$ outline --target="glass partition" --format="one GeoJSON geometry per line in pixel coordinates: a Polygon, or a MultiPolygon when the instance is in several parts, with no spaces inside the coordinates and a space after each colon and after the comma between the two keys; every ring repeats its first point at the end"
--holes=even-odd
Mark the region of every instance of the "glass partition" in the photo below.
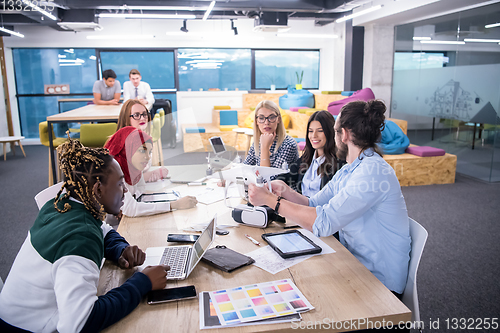
{"type": "Polygon", "coordinates": [[[319,54],[319,50],[260,50],[255,50],[255,89],[268,89],[273,85],[278,89],[282,89],[286,88],[290,85],[302,84],[304,89],[319,89],[319,65],[320,59],[319,54]]]}
{"type": "Polygon", "coordinates": [[[201,90],[217,89],[224,90],[251,90],[251,49],[178,49],[178,61],[179,85],[180,91],[194,90],[192,91],[201,90]]]}
{"type": "MultiPolygon", "coordinates": [[[[58,100],[68,98],[91,97],[93,85],[97,78],[95,49],[56,49],[20,48],[13,50],[14,68],[22,136],[29,138],[39,138],[39,132],[38,127],[39,123],[46,120],[47,116],[62,112],[85,105],[87,103],[77,102],[66,104],[58,104],[58,100]],[[45,85],[52,84],[69,84],[69,94],[63,94],[45,95],[45,85]]],[[[54,129],[57,136],[63,136],[68,126],[56,125],[54,129]]]]}
{"type": "Polygon", "coordinates": [[[125,51],[106,51],[100,50],[101,66],[102,70],[111,69],[117,74],[117,78],[120,82],[122,87],[124,82],[129,81],[129,74],[130,70],[135,69],[139,70],[143,81],[148,83],[152,89],[176,89],[174,72],[175,68],[174,63],[174,50],[150,51],[139,51],[135,50],[125,51]]]}
{"type": "Polygon", "coordinates": [[[396,31],[391,112],[391,117],[408,120],[408,136],[412,144],[432,146],[445,149],[449,153],[457,155],[457,172],[487,181],[500,181],[500,119],[498,115],[500,108],[500,49],[497,44],[500,39],[500,27],[494,28],[486,27],[500,17],[500,6],[495,4],[424,21],[398,26],[396,31]]]}

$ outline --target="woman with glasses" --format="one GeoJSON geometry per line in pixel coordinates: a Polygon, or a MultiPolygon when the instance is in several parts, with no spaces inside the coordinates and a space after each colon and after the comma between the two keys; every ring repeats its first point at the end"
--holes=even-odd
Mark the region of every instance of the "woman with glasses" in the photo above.
{"type": "Polygon", "coordinates": [[[306,138],[306,143],[304,151],[300,158],[290,166],[290,172],[286,174],[276,177],[286,182],[291,188],[307,197],[311,197],[322,189],[332,178],[335,173],[341,166],[335,154],[335,136],[334,131],[335,119],[328,111],[317,111],[308,119],[306,138]]]}
{"type": "Polygon", "coordinates": [[[249,151],[244,163],[248,165],[257,165],[271,167],[282,168],[285,162],[287,167],[298,159],[298,151],[296,141],[286,133],[279,108],[274,102],[265,99],[258,104],[255,111],[254,134],[254,142],[249,151]]]}
{"type": "MultiPolygon", "coordinates": [[[[117,127],[117,131],[127,126],[131,126],[147,133],[147,134],[151,134],[151,117],[149,112],[145,105],[138,100],[133,99],[129,99],[122,106],[118,120],[117,127]]],[[[167,177],[168,173],[168,169],[162,166],[153,171],[148,171],[151,164],[150,160],[148,167],[144,171],[144,178],[146,182],[154,182],[167,177]]]]}

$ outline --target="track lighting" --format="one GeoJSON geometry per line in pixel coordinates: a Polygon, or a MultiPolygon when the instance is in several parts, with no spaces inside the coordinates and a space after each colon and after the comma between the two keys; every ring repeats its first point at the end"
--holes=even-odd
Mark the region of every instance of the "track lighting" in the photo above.
{"type": "Polygon", "coordinates": [[[184,20],[183,23],[183,25],[180,29],[181,31],[186,33],[188,32],[187,25],[187,20],[184,20]]]}

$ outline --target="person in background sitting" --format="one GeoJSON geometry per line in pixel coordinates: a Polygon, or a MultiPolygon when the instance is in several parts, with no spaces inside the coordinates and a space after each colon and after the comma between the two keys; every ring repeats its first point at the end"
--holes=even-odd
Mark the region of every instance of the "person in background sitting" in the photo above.
{"type": "Polygon", "coordinates": [[[140,80],[142,79],[140,72],[136,69],[132,69],[129,73],[129,77],[130,81],[125,82],[123,85],[123,91],[124,101],[131,99],[135,99],[139,101],[146,106],[149,111],[152,107],[155,101],[154,97],[149,84],[140,80]]]}
{"type": "Polygon", "coordinates": [[[93,92],[94,98],[93,103],[99,105],[115,105],[119,104],[120,97],[121,93],[121,87],[120,83],[116,78],[116,74],[113,70],[109,69],[103,72],[103,79],[95,82],[93,88],[93,92]]]}
{"type": "Polygon", "coordinates": [[[194,207],[197,203],[196,197],[187,196],[171,202],[158,202],[154,203],[148,202],[138,202],[136,199],[142,194],[138,188],[145,185],[143,174],[143,170],[147,167],[151,157],[152,147],[152,138],[144,132],[131,126],[127,126],[116,132],[108,141],[105,146],[119,163],[124,174],[125,184],[128,190],[121,210],[124,215],[132,217],[152,215],[160,213],[169,212],[175,209],[188,209],[194,207]]]}
{"type": "Polygon", "coordinates": [[[273,101],[264,100],[259,103],[255,110],[254,135],[254,143],[250,148],[247,156],[243,163],[249,165],[257,165],[269,167],[282,168],[285,161],[288,166],[298,159],[298,150],[296,142],[291,136],[287,135],[283,122],[281,118],[281,114],[278,106],[273,101]]]}
{"type": "Polygon", "coordinates": [[[307,197],[311,197],[318,192],[331,180],[333,176],[341,166],[335,154],[335,148],[334,127],[335,121],[333,116],[328,111],[317,111],[309,118],[307,126],[306,141],[305,149],[300,158],[290,165],[290,172],[286,174],[278,175],[276,179],[281,179],[293,189],[307,197]]]}
{"type": "Polygon", "coordinates": [[[169,267],[164,265],[146,267],[142,272],[136,272],[119,287],[112,289],[104,295],[98,296],[97,289],[101,267],[105,258],[114,261],[125,270],[144,263],[145,253],[136,246],[130,246],[127,241],[102,220],[105,213],[114,214],[119,212],[126,189],[123,182],[123,174],[118,163],[111,157],[106,149],[100,148],[95,149],[82,146],[78,141],[70,139],[57,148],[60,158],[60,164],[64,174],[64,183],[57,196],[42,207],[15,260],[0,295],[0,332],[98,332],[124,318],[140,303],[147,292],[164,288],[167,282],[166,277],[169,267]],[[61,195],[64,188],[68,193],[61,195]]]}

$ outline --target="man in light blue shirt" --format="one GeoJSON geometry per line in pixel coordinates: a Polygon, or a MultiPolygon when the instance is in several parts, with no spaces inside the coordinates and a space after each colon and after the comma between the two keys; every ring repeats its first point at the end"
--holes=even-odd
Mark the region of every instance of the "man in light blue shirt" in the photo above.
{"type": "Polygon", "coordinates": [[[375,100],[369,102],[357,101],[346,104],[341,111],[334,126],[337,151],[337,157],[348,162],[321,191],[309,199],[292,190],[283,181],[272,181],[273,194],[265,187],[249,186],[249,200],[254,205],[274,207],[277,213],[311,231],[318,236],[329,236],[339,231],[340,242],[389,289],[400,298],[406,284],[411,240],[409,234],[409,224],[405,201],[402,195],[400,186],[394,171],[381,156],[375,144],[380,140],[384,119],[385,105],[380,101],[375,100]]]}

